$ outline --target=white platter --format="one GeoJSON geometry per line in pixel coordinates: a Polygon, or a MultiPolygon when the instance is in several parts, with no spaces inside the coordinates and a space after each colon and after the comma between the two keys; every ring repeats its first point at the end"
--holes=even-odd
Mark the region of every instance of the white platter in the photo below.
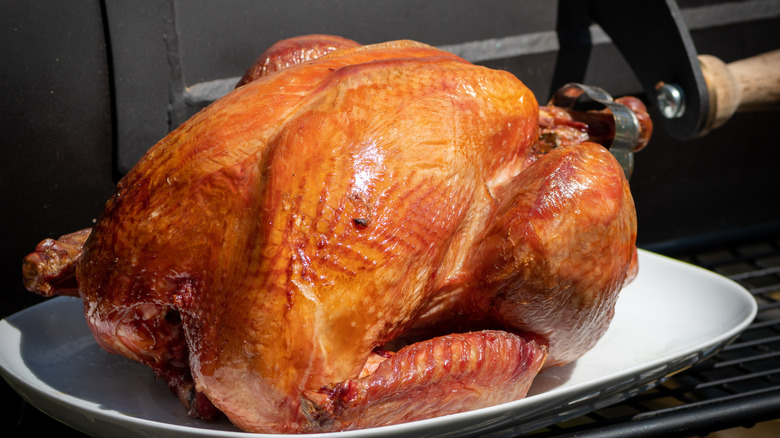
{"type": "MultiPolygon", "coordinates": [[[[614,319],[607,333],[593,349],[574,363],[547,371],[538,376],[527,398],[493,407],[417,422],[345,433],[306,435],[310,437],[439,437],[475,434],[493,436],[523,433],[615,403],[657,384],[662,379],[713,354],[737,336],[754,318],[757,308],[753,295],[733,281],[700,268],[641,250],[638,278],[621,293],[614,319]]],[[[81,301],[75,298],[60,297],[46,301],[0,321],[0,373],[13,388],[39,409],[67,424],[92,436],[129,437],[281,437],[290,435],[246,434],[226,422],[208,423],[188,418],[182,407],[163,381],[155,379],[150,369],[104,351],[95,343],[83,319],[81,301]]]]}

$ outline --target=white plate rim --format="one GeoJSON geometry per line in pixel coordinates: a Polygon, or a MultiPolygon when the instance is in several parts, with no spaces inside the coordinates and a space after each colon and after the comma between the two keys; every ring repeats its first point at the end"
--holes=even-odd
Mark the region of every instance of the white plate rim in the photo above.
{"type": "MultiPolygon", "coordinates": [[[[430,435],[431,431],[441,430],[440,436],[450,435],[452,430],[465,430],[459,425],[479,424],[500,417],[510,417],[502,423],[497,421],[494,426],[505,426],[514,422],[513,415],[529,406],[551,406],[571,404],[571,399],[582,398],[615,380],[616,376],[612,375],[566,386],[567,400],[562,400],[560,392],[555,389],[523,399],[499,405],[451,415],[408,423],[348,432],[306,434],[306,436],[316,438],[399,436],[430,435]]],[[[623,370],[621,377],[646,375],[646,381],[637,380],[634,389],[643,388],[664,377],[709,356],[730,342],[752,322],[757,312],[757,305],[752,295],[736,282],[705,269],[640,249],[640,262],[666,264],[721,283],[747,307],[744,316],[738,323],[726,328],[717,336],[703,340],[696,345],[623,370]],[[656,376],[651,372],[657,369],[661,374],[656,376]]],[[[96,408],[68,394],[58,393],[44,382],[31,380],[19,373],[4,356],[0,355],[0,373],[13,388],[34,405],[38,406],[43,401],[62,404],[64,409],[83,410],[85,415],[111,423],[122,424],[131,427],[188,436],[204,436],[226,438],[254,437],[273,438],[290,437],[283,434],[257,434],[244,432],[201,428],[167,423],[135,417],[129,417],[113,411],[96,408]]],[[[16,313],[7,319],[24,318],[57,300],[72,299],[67,297],[58,297],[16,313]]],[[[0,331],[8,329],[9,323],[5,319],[0,322],[0,331]]],[[[472,432],[487,431],[488,428],[477,428],[472,432]]],[[[75,428],[83,430],[78,424],[69,424],[75,428]]],[[[58,412],[46,412],[56,418],[58,412]]],[[[604,393],[595,395],[609,396],[614,394],[604,393]]],[[[515,429],[515,434],[523,429],[515,429]]]]}

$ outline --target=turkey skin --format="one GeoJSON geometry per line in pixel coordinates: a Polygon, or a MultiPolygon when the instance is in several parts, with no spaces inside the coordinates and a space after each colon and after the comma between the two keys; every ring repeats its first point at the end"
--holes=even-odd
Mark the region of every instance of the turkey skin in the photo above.
{"type": "Polygon", "coordinates": [[[599,340],[611,321],[619,291],[636,273],[636,222],[634,205],[624,171],[606,148],[585,138],[540,148],[540,107],[530,90],[512,74],[475,65],[446,52],[409,40],[362,46],[350,41],[242,79],[241,85],[197,114],[156,144],[120,182],[94,227],[55,240],[46,238],[24,261],[26,287],[43,295],[68,294],[83,298],[86,322],[103,348],[149,366],[171,386],[191,415],[207,419],[222,414],[242,430],[271,433],[304,433],[368,428],[449,414],[523,398],[538,371],[576,360],[599,340]]]}

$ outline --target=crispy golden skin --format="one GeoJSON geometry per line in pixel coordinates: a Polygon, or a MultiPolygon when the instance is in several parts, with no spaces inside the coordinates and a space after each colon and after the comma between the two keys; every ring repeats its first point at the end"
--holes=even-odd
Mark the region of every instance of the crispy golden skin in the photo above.
{"type": "Polygon", "coordinates": [[[450,413],[521,398],[541,367],[567,363],[591,348],[608,326],[619,290],[635,271],[636,222],[633,202],[620,166],[603,146],[591,143],[565,145],[541,154],[532,150],[539,135],[539,110],[533,94],[511,74],[478,66],[431,47],[409,40],[334,50],[246,82],[165,137],[123,178],[77,258],[76,278],[90,328],[104,348],[149,365],[166,380],[194,416],[211,417],[219,410],[241,429],[262,432],[306,432],[371,427],[450,413]],[[401,399],[414,409],[396,409],[401,399]]]}

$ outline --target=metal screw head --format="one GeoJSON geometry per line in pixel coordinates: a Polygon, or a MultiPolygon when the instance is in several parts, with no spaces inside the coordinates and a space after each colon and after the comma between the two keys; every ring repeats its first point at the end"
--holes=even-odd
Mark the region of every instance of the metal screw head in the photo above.
{"type": "Polygon", "coordinates": [[[679,118],[685,113],[685,101],[683,91],[678,85],[661,82],[655,86],[656,92],[656,97],[658,104],[658,108],[663,116],[668,119],[679,118]]]}

